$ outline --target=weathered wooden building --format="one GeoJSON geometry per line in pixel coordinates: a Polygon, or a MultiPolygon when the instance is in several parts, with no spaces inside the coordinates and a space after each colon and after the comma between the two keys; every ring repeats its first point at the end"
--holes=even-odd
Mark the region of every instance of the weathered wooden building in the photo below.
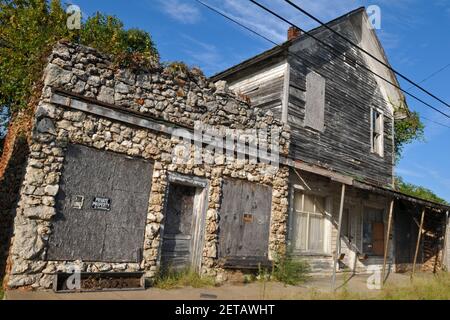
{"type": "MultiPolygon", "coordinates": [[[[395,75],[325,29],[317,28],[312,33],[344,52],[345,63],[334,57],[312,39],[291,30],[293,37],[284,44],[246,61],[207,80],[197,69],[186,72],[156,66],[147,70],[119,68],[106,56],[90,48],[62,42],[54,48],[44,73],[42,96],[36,108],[26,167],[14,220],[7,264],[7,283],[9,287],[50,288],[59,271],[73,271],[74,266],[85,272],[123,272],[142,271],[151,279],[161,267],[190,268],[225,280],[228,270],[257,268],[285,252],[309,260],[314,272],[327,273],[346,268],[359,272],[369,271],[368,267],[386,265],[388,270],[409,270],[415,260],[424,269],[439,269],[450,260],[448,217],[449,207],[410,197],[395,191],[393,187],[394,166],[393,127],[397,110],[387,101],[403,101],[403,94],[356,64],[355,60],[395,83],[395,75]],[[269,146],[269,153],[253,156],[247,130],[263,130],[265,134],[257,147],[269,146]],[[244,153],[238,146],[240,132],[244,132],[244,153]],[[198,146],[205,147],[198,163],[195,157],[198,146]],[[227,134],[215,141],[210,131],[227,134]],[[276,154],[276,167],[265,158],[276,154]],[[277,137],[276,145],[269,143],[277,137]]],[[[364,10],[359,9],[329,23],[330,27],[352,39],[368,51],[387,62],[381,45],[369,24],[364,10]]]]}
{"type": "MultiPolygon", "coordinates": [[[[367,267],[382,266],[384,262],[399,271],[410,268],[413,264],[422,211],[426,209],[424,235],[420,238],[417,261],[426,269],[441,267],[448,207],[405,196],[394,191],[394,121],[406,111],[399,108],[405,100],[402,92],[376,75],[398,85],[396,74],[327,28],[322,26],[308,32],[338,51],[333,50],[296,28],[289,29],[287,42],[239,64],[212,77],[212,81],[225,80],[233,90],[250,97],[252,106],[271,111],[292,129],[289,157],[292,161],[290,176],[290,207],[288,223],[288,242],[291,253],[309,260],[316,272],[331,272],[337,255],[341,267],[357,271],[368,271],[367,267]]],[[[326,25],[388,65],[388,60],[376,33],[372,28],[364,8],[360,8],[330,22],[326,25]]]]}

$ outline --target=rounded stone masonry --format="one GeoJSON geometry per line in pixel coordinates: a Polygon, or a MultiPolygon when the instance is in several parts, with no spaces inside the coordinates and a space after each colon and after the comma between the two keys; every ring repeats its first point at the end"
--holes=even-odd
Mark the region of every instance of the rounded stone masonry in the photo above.
{"type": "MultiPolygon", "coordinates": [[[[261,114],[228,89],[225,82],[211,83],[197,70],[192,70],[187,73],[176,73],[158,66],[151,70],[136,71],[116,68],[108,57],[90,48],[68,43],[59,43],[53,50],[44,73],[44,86],[40,102],[36,108],[31,144],[14,224],[14,234],[9,258],[10,266],[7,283],[10,288],[27,287],[39,289],[52,287],[53,273],[67,270],[75,265],[85,272],[107,272],[144,271],[147,277],[154,277],[160,265],[161,242],[169,175],[173,173],[204,179],[208,183],[205,221],[203,231],[203,246],[201,254],[201,273],[226,278],[218,262],[218,238],[223,178],[233,178],[269,186],[272,190],[269,243],[269,257],[284,251],[288,205],[288,168],[281,164],[275,171],[270,164],[205,152],[199,164],[192,157],[180,162],[174,161],[175,150],[179,147],[180,140],[167,133],[138,126],[115,119],[107,114],[99,115],[70,108],[51,102],[55,92],[64,92],[71,100],[95,102],[99,107],[178,128],[193,130],[198,123],[222,130],[226,129],[243,130],[264,129],[267,134],[266,140],[279,135],[278,147],[281,156],[287,155],[289,149],[290,129],[270,113],[261,114]],[[49,239],[52,235],[54,218],[57,213],[56,199],[59,193],[67,149],[70,144],[77,144],[130,157],[150,160],[153,164],[151,191],[149,196],[141,259],[140,263],[122,263],[74,261],[52,261],[47,258],[49,239]]],[[[195,145],[190,145],[191,154],[195,154],[195,145]]]]}

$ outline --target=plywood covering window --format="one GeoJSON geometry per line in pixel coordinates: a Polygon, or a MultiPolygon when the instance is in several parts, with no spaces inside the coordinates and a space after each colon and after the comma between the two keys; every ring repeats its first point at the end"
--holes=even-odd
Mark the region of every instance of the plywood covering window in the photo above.
{"type": "Polygon", "coordinates": [[[383,114],[372,107],[371,112],[371,152],[379,155],[380,156],[384,156],[384,119],[383,114]]]}
{"type": "Polygon", "coordinates": [[[304,194],[296,191],[294,199],[293,221],[292,240],[293,250],[297,252],[306,253],[324,253],[324,238],[325,212],[326,198],[318,196],[304,194]]]}
{"type": "Polygon", "coordinates": [[[324,78],[318,74],[314,72],[309,72],[306,77],[306,100],[305,113],[304,126],[322,132],[324,131],[324,119],[325,97],[325,90],[326,82],[324,78]]]}

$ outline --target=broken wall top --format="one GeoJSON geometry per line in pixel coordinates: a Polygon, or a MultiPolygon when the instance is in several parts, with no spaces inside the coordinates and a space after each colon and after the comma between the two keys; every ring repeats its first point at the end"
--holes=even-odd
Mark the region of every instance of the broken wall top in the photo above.
{"type": "Polygon", "coordinates": [[[246,99],[229,90],[226,83],[222,81],[215,83],[209,82],[199,70],[173,71],[168,67],[155,66],[152,70],[138,70],[118,67],[111,57],[91,48],[62,41],[56,44],[48,60],[44,73],[44,99],[50,97],[51,90],[59,89],[138,113],[153,119],[165,121],[184,127],[192,128],[199,123],[215,127],[223,127],[242,130],[251,129],[263,129],[269,132],[276,130],[280,130],[280,150],[282,154],[288,153],[290,133],[289,127],[273,117],[271,112],[265,113],[250,106],[246,99]]]}

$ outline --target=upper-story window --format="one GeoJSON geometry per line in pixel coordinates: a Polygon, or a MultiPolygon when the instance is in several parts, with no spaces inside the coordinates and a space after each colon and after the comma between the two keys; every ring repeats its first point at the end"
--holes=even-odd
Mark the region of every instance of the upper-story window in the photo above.
{"type": "Polygon", "coordinates": [[[326,80],[322,76],[312,71],[307,74],[306,79],[306,98],[305,113],[304,126],[322,132],[324,131],[324,120],[325,102],[325,98],[326,80]]]}
{"type": "Polygon", "coordinates": [[[371,112],[371,152],[379,155],[380,156],[384,156],[384,118],[383,113],[372,107],[371,112]]]}

